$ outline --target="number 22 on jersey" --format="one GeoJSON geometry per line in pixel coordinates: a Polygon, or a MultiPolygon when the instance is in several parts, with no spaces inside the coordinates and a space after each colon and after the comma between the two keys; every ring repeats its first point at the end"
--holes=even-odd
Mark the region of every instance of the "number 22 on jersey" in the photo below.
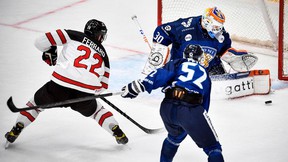
{"type": "Polygon", "coordinates": [[[98,77],[100,76],[96,71],[95,73],[95,69],[100,68],[103,62],[103,60],[101,56],[97,53],[95,53],[93,54],[93,58],[99,61],[95,64],[92,64],[89,69],[88,68],[89,66],[88,65],[83,63],[83,60],[88,60],[90,58],[91,54],[91,50],[90,48],[83,45],[79,45],[81,46],[78,46],[77,50],[82,51],[86,52],[85,53],[85,54],[78,57],[74,60],[74,66],[78,68],[82,68],[89,70],[89,72],[91,72],[92,73],[98,77]]]}

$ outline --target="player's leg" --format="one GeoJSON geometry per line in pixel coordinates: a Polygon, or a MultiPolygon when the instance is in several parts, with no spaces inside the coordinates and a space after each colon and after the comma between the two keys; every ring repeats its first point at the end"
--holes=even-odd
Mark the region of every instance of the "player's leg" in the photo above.
{"type": "MultiPolygon", "coordinates": [[[[184,140],[187,135],[185,131],[182,131],[182,134],[176,135],[178,136],[172,135],[168,133],[168,135],[163,142],[161,152],[160,158],[160,162],[172,162],[173,159],[179,147],[181,142],[184,140]]],[[[181,129],[180,127],[179,131],[181,129]]]]}
{"type": "Polygon", "coordinates": [[[178,112],[178,116],[180,120],[181,118],[180,124],[187,133],[200,148],[203,148],[204,152],[208,155],[208,162],[224,162],[223,156],[222,153],[222,149],[218,139],[218,137],[209,117],[206,112],[202,106],[198,106],[196,107],[189,107],[182,109],[178,112]]]}
{"type": "MultiPolygon", "coordinates": [[[[10,143],[13,143],[17,138],[19,136],[23,129],[28,127],[31,123],[35,121],[35,120],[42,111],[45,111],[42,109],[36,109],[32,110],[26,111],[21,111],[18,115],[16,122],[11,131],[6,133],[5,136],[10,143]]],[[[55,102],[54,99],[53,95],[51,95],[50,90],[47,89],[54,89],[53,86],[54,88],[53,84],[50,83],[52,82],[48,82],[38,90],[36,92],[34,96],[28,101],[26,105],[29,106],[36,106],[36,103],[41,104],[43,104],[55,102]]]]}
{"type": "Polygon", "coordinates": [[[213,145],[208,146],[203,148],[204,152],[208,155],[208,162],[224,162],[224,159],[222,154],[222,150],[221,146],[219,142],[218,142],[213,145]]]}
{"type": "MultiPolygon", "coordinates": [[[[91,101],[87,101],[71,105],[71,108],[76,111],[87,117],[89,117],[97,121],[98,124],[109,133],[115,137],[118,144],[126,144],[128,141],[128,139],[125,134],[120,128],[118,123],[111,112],[104,108],[101,104],[101,103],[96,100],[89,100],[91,101]]],[[[77,94],[82,96],[81,93],[79,93],[77,94]]]]}
{"type": "MultiPolygon", "coordinates": [[[[40,109],[34,109],[36,110],[22,111],[19,113],[15,124],[11,130],[5,134],[6,139],[11,143],[13,143],[18,137],[24,128],[25,128],[33,122],[38,116],[41,111],[44,111],[40,109]]],[[[32,100],[28,101],[26,105],[28,106],[32,106],[36,105],[34,101],[34,99],[30,99],[32,100]]]]}
{"type": "Polygon", "coordinates": [[[184,140],[187,135],[185,131],[180,127],[176,124],[176,118],[175,118],[170,114],[174,114],[176,110],[177,112],[177,108],[178,107],[174,108],[172,102],[168,100],[165,99],[162,103],[160,109],[160,114],[165,127],[168,133],[168,135],[163,142],[161,152],[160,158],[160,162],[171,162],[173,159],[179,147],[181,142],[184,140]]]}

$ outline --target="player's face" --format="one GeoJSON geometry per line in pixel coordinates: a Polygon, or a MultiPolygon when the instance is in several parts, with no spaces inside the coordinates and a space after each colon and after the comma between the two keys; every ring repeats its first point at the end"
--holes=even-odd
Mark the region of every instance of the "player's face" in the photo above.
{"type": "Polygon", "coordinates": [[[206,29],[210,36],[210,37],[214,38],[215,36],[216,35],[223,30],[223,23],[221,23],[217,21],[211,17],[206,17],[208,18],[203,19],[204,28],[206,29]]]}

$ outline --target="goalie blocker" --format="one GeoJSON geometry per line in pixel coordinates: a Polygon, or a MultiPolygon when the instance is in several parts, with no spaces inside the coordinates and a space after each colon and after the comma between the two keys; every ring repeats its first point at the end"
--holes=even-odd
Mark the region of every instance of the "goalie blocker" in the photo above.
{"type": "Polygon", "coordinates": [[[271,88],[270,71],[266,69],[264,70],[253,70],[246,72],[242,72],[231,74],[218,75],[210,76],[212,81],[212,97],[214,93],[214,96],[226,98],[230,99],[242,97],[256,94],[258,95],[262,95],[269,94],[271,88]]]}
{"type": "Polygon", "coordinates": [[[170,49],[168,47],[161,44],[157,43],[154,42],[152,45],[151,51],[146,62],[142,72],[143,74],[147,75],[151,72],[158,68],[160,68],[166,64],[170,59],[170,49]]]}

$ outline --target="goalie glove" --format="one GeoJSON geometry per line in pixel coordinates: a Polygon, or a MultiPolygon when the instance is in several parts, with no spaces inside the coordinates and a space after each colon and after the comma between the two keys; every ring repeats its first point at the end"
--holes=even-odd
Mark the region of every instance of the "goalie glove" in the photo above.
{"type": "Polygon", "coordinates": [[[130,83],[122,88],[122,92],[123,92],[121,96],[124,98],[130,98],[132,99],[137,97],[140,92],[144,92],[145,90],[145,88],[140,79],[138,80],[136,80],[130,83]]]}
{"type": "Polygon", "coordinates": [[[251,53],[249,53],[245,50],[236,50],[233,48],[229,48],[225,54],[221,57],[221,59],[230,65],[232,69],[238,72],[244,72],[248,71],[257,63],[258,59],[258,57],[251,53]]]}
{"type": "Polygon", "coordinates": [[[42,60],[48,64],[48,65],[52,66],[56,65],[57,57],[57,46],[50,46],[52,47],[48,50],[44,52],[43,52],[42,56],[42,60]]]}

